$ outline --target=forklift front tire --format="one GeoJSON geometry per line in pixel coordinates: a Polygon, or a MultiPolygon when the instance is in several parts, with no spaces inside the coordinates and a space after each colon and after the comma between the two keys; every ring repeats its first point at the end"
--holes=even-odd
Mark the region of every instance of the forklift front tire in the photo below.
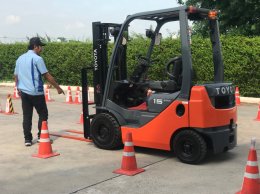
{"type": "Polygon", "coordinates": [[[190,130],[184,130],[179,132],[174,139],[172,147],[176,156],[183,162],[185,163],[192,164],[197,164],[202,161],[205,157],[207,152],[207,145],[205,141],[201,135],[194,131],[189,129],[190,130]]]}
{"type": "Polygon", "coordinates": [[[106,149],[109,150],[117,148],[121,146],[122,146],[122,142],[121,133],[120,127],[116,119],[111,115],[107,113],[101,113],[96,115],[93,119],[91,123],[91,130],[90,134],[93,141],[96,146],[102,149],[106,149]]]}

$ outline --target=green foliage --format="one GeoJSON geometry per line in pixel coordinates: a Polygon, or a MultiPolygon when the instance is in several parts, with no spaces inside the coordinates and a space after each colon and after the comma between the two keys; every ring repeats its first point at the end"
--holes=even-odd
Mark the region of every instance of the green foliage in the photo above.
{"type": "MultiPolygon", "coordinates": [[[[49,43],[45,46],[41,56],[43,57],[47,67],[50,72],[56,79],[60,84],[68,84],[80,85],[81,81],[81,71],[82,67],[87,67],[91,66],[92,62],[92,44],[79,42],[71,42],[69,43],[49,43]]],[[[2,64],[2,68],[0,72],[0,80],[12,80],[16,60],[19,56],[27,51],[27,44],[20,44],[0,44],[0,63],[2,64]]],[[[92,73],[90,77],[92,81],[92,73]]]]}
{"type": "Polygon", "coordinates": [[[166,78],[167,77],[165,69],[165,65],[170,59],[180,55],[180,41],[179,39],[175,39],[167,38],[162,40],[160,45],[155,47],[154,51],[152,55],[152,60],[154,60],[154,63],[153,63],[149,73],[150,77],[151,75],[150,79],[155,79],[159,77],[160,79],[161,80],[166,78]]]}
{"type": "Polygon", "coordinates": [[[0,63],[2,67],[0,70],[0,80],[12,80],[15,66],[16,59],[23,53],[26,52],[27,48],[27,44],[24,44],[19,43],[15,44],[0,44],[0,63]]]}
{"type": "Polygon", "coordinates": [[[91,66],[92,62],[92,45],[87,43],[73,42],[71,43],[49,43],[44,49],[42,56],[45,60],[47,67],[53,75],[54,75],[58,82],[67,85],[81,85],[81,69],[84,67],[91,66]]]}
{"type": "MultiPolygon", "coordinates": [[[[226,1],[214,0],[216,1],[208,0],[188,0],[184,2],[183,0],[178,0],[178,3],[183,4],[190,5],[203,8],[214,9],[219,10],[220,32],[226,34],[240,35],[251,36],[260,36],[260,8],[258,0],[238,0],[226,1]]],[[[199,34],[204,35],[205,29],[208,25],[205,23],[195,23],[194,27],[194,31],[195,31],[199,34]]]]}
{"type": "Polygon", "coordinates": [[[260,54],[259,56],[260,50],[260,37],[250,38],[239,36],[233,37],[235,36],[224,36],[226,37],[221,37],[223,53],[223,56],[225,64],[225,80],[229,80],[238,85],[241,91],[242,95],[246,96],[250,96],[259,97],[260,95],[260,54]]]}
{"type": "MultiPolygon", "coordinates": [[[[222,36],[221,38],[225,72],[225,80],[230,81],[239,86],[241,95],[246,96],[260,97],[260,91],[260,37],[251,38],[240,36],[222,36]]],[[[60,43],[48,43],[45,47],[42,56],[50,73],[57,79],[58,83],[66,85],[80,85],[81,81],[81,67],[91,67],[93,63],[92,54],[92,44],[85,42],[62,42],[60,43]]],[[[198,37],[192,37],[192,54],[193,68],[196,73],[196,77],[195,81],[199,82],[212,81],[213,77],[212,51],[209,39],[198,37]]],[[[152,56],[153,64],[149,71],[149,79],[161,80],[166,79],[165,66],[169,59],[180,55],[180,40],[168,38],[162,40],[161,45],[156,46],[152,56]]],[[[0,62],[2,66],[0,70],[0,80],[13,80],[13,75],[16,59],[22,54],[27,51],[27,44],[0,44],[0,62]]],[[[128,42],[128,47],[127,62],[129,66],[129,72],[132,72],[134,66],[137,62],[137,56],[140,55],[144,56],[149,45],[149,41],[145,38],[135,38],[128,42]]],[[[109,56],[112,50],[112,44],[108,46],[109,56]]]]}
{"type": "Polygon", "coordinates": [[[195,82],[208,82],[214,80],[214,67],[212,63],[213,59],[212,58],[212,53],[211,44],[209,39],[198,37],[194,37],[196,38],[192,38],[192,59],[194,72],[196,72],[195,82]]]}
{"type": "MultiPolygon", "coordinates": [[[[240,93],[245,96],[260,97],[260,54],[260,37],[251,38],[240,36],[221,36],[222,52],[224,63],[224,77],[225,81],[233,83],[240,88],[240,93]]],[[[193,65],[199,82],[202,81],[208,81],[213,80],[214,69],[212,62],[212,54],[211,56],[212,51],[209,39],[198,37],[193,39],[192,47],[193,65]]]]}

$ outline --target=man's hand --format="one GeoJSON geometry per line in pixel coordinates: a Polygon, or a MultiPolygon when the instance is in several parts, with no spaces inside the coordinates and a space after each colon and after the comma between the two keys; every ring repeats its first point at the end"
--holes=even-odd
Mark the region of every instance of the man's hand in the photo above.
{"type": "Polygon", "coordinates": [[[58,94],[62,94],[62,92],[65,96],[64,90],[63,92],[62,88],[58,87],[60,88],[57,88],[57,90],[58,94]]]}
{"type": "Polygon", "coordinates": [[[148,89],[147,92],[147,97],[151,96],[153,92],[151,89],[148,89]]]}
{"type": "Polygon", "coordinates": [[[43,73],[44,78],[52,85],[55,87],[58,93],[59,94],[63,93],[65,95],[64,91],[63,91],[55,80],[53,76],[48,72],[44,74],[43,73]]]}

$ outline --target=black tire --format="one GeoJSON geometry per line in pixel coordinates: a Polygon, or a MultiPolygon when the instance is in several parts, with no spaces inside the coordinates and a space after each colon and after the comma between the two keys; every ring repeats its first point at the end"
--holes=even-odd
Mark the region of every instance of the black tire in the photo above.
{"type": "Polygon", "coordinates": [[[197,164],[202,161],[205,157],[207,152],[207,145],[204,139],[197,132],[190,130],[183,130],[178,133],[175,138],[174,138],[172,147],[176,155],[182,162],[190,164],[197,164]]]}
{"type": "Polygon", "coordinates": [[[94,117],[91,123],[91,132],[90,130],[91,137],[93,141],[96,146],[102,149],[114,149],[120,147],[118,146],[122,146],[122,142],[121,133],[120,127],[117,121],[114,117],[107,113],[100,113],[94,117]]]}

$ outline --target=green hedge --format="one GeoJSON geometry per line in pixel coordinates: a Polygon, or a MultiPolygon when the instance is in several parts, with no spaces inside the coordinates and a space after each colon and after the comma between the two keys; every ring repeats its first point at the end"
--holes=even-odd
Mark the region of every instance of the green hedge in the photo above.
{"type": "MultiPolygon", "coordinates": [[[[249,38],[240,36],[222,36],[221,38],[223,55],[225,67],[225,81],[232,81],[235,85],[239,86],[241,95],[245,96],[260,97],[260,37],[249,38]]],[[[69,85],[80,85],[80,71],[82,67],[91,66],[93,60],[92,57],[92,44],[87,42],[71,42],[67,43],[48,43],[45,47],[42,56],[46,63],[47,67],[60,84],[69,85]]],[[[210,40],[199,37],[192,37],[192,47],[193,63],[196,74],[197,81],[209,81],[213,79],[213,71],[212,58],[210,40]]],[[[168,38],[163,40],[161,45],[155,48],[152,58],[155,60],[154,65],[150,70],[150,78],[160,80],[165,78],[165,65],[170,58],[180,55],[180,41],[177,39],[172,39],[168,38]]],[[[0,44],[0,63],[2,67],[0,71],[0,80],[13,80],[13,73],[16,59],[23,53],[27,51],[27,44],[17,43],[15,44],[0,44]]],[[[141,38],[132,39],[128,44],[128,63],[130,67],[136,64],[136,58],[138,54],[145,55],[145,49],[149,44],[148,40],[141,38]]],[[[111,53],[112,44],[109,47],[109,56],[111,53]]]]}
{"type": "Polygon", "coordinates": [[[42,55],[45,60],[47,67],[50,71],[55,77],[60,84],[69,85],[81,85],[81,69],[87,66],[91,66],[92,62],[92,44],[86,43],[80,43],[74,42],[76,43],[51,43],[47,45],[44,49],[43,55],[42,55]]]}

